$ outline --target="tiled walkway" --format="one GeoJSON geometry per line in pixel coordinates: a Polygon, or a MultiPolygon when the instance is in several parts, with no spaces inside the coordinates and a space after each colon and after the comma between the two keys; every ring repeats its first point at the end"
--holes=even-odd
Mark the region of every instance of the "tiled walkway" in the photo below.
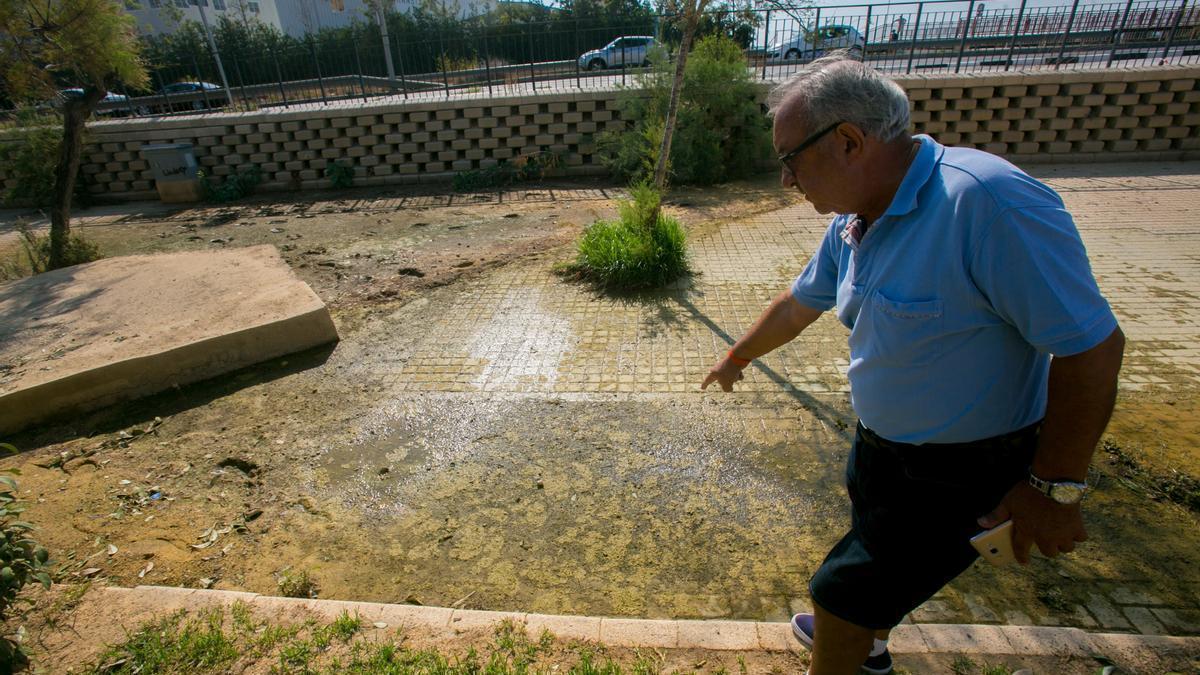
{"type": "MultiPolygon", "coordinates": [[[[426,343],[393,367],[391,380],[396,389],[410,391],[630,392],[659,393],[692,391],[725,345],[743,333],[767,304],[803,266],[825,229],[826,220],[804,204],[727,225],[692,242],[693,265],[700,274],[676,289],[628,300],[599,297],[585,287],[556,283],[549,263],[515,266],[479,282],[430,328],[426,343]]],[[[1194,389],[1200,382],[1200,227],[1194,215],[1200,203],[1200,166],[1193,173],[1144,176],[1047,177],[1074,213],[1099,280],[1131,341],[1122,386],[1137,389],[1151,385],[1194,389]]],[[[745,390],[769,392],[798,388],[814,394],[846,392],[844,330],[827,316],[800,340],[763,359],[744,384],[745,390]]]]}

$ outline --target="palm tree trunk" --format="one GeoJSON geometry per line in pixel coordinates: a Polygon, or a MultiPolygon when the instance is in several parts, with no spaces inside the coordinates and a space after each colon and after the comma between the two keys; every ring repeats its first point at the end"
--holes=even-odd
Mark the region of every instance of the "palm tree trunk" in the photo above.
{"type": "Polygon", "coordinates": [[[63,106],[63,135],[57,164],[55,168],[53,199],[50,209],[51,223],[48,269],[57,269],[65,266],[65,253],[70,234],[70,217],[71,201],[79,166],[86,120],[107,92],[103,89],[88,85],[82,97],[67,99],[63,106]]]}

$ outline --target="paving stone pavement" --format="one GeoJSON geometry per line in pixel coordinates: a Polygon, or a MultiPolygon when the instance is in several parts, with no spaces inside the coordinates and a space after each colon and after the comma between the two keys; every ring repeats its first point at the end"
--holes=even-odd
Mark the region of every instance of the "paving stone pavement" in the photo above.
{"type": "MultiPolygon", "coordinates": [[[[557,283],[549,263],[514,266],[477,283],[430,330],[425,344],[395,362],[388,379],[397,391],[497,391],[588,394],[607,392],[638,394],[692,392],[717,355],[750,326],[770,299],[788,284],[808,259],[829,221],[803,204],[726,225],[692,241],[692,264],[700,275],[665,292],[625,300],[598,296],[586,287],[557,283]]],[[[1127,389],[1161,388],[1193,391],[1200,382],[1200,230],[1193,215],[1200,202],[1200,168],[1192,164],[1166,165],[1163,175],[1111,175],[1123,167],[1098,167],[1093,177],[1078,168],[1062,178],[1045,168],[1043,178],[1062,195],[1068,208],[1074,213],[1098,279],[1130,340],[1121,386],[1127,389]]],[[[800,342],[765,357],[748,374],[742,390],[757,392],[802,391],[815,395],[845,395],[845,330],[827,315],[800,342]]]]}
{"type": "MultiPolygon", "coordinates": [[[[560,282],[549,259],[511,266],[474,282],[455,296],[451,307],[431,320],[425,338],[413,348],[370,363],[363,375],[400,399],[432,393],[506,393],[521,395],[616,399],[699,394],[698,384],[714,361],[750,325],[773,296],[785,288],[803,266],[826,228],[827,220],[802,204],[703,231],[691,241],[692,263],[698,275],[665,291],[624,299],[597,294],[586,286],[560,282]]],[[[1195,393],[1200,377],[1200,228],[1192,215],[1200,208],[1200,165],[1190,164],[1044,168],[1037,173],[1060,193],[1075,217],[1101,285],[1130,340],[1120,387],[1131,390],[1158,389],[1195,393]]],[[[1200,634],[1200,610],[1188,592],[1165,603],[1117,580],[1096,586],[1091,603],[1066,607],[1050,616],[1032,616],[948,590],[909,617],[916,622],[1067,625],[1106,631],[1185,635],[1200,634]]],[[[738,390],[751,396],[845,399],[845,329],[827,314],[798,341],[758,361],[738,390]]],[[[761,616],[779,619],[808,601],[805,597],[760,598],[761,616]]],[[[787,425],[748,404],[744,424],[787,425]]],[[[722,598],[718,608],[698,615],[715,618],[730,614],[722,598]]]]}

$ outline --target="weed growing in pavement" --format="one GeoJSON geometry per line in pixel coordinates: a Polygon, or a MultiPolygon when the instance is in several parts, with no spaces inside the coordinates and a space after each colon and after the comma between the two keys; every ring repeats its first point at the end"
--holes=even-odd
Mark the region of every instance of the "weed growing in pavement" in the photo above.
{"type": "Polygon", "coordinates": [[[580,242],[575,261],[559,267],[560,273],[590,280],[606,288],[621,291],[638,290],[663,286],[689,273],[686,255],[686,235],[678,221],[662,213],[660,206],[661,196],[651,185],[641,184],[631,187],[632,199],[621,203],[619,207],[619,218],[614,221],[597,221],[586,229],[580,242]]]}

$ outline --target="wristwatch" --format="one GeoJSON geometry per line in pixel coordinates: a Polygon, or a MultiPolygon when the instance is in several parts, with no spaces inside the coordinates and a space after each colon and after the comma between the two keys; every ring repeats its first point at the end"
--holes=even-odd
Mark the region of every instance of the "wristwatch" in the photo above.
{"type": "Polygon", "coordinates": [[[1071,481],[1050,481],[1042,479],[1030,472],[1028,478],[1029,484],[1041,493],[1059,504],[1069,505],[1078,503],[1082,500],[1088,489],[1086,483],[1071,481]]]}

